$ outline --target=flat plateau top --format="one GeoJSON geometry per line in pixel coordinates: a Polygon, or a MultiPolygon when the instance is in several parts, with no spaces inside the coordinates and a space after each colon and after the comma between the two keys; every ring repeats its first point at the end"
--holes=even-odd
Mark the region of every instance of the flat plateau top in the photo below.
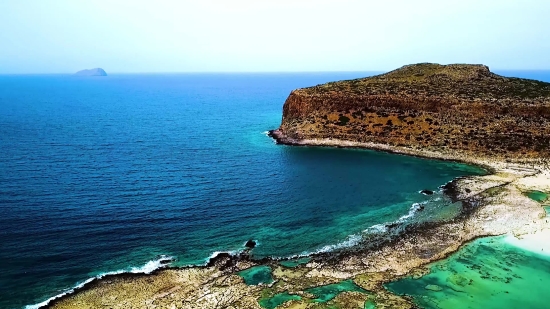
{"type": "Polygon", "coordinates": [[[527,79],[504,77],[491,72],[487,66],[482,65],[460,64],[443,65],[430,63],[423,63],[404,66],[387,73],[371,77],[326,83],[326,84],[296,90],[297,92],[312,95],[330,94],[351,95],[389,95],[443,97],[451,97],[470,100],[481,99],[485,100],[496,99],[533,100],[550,102],[550,83],[527,79]]]}

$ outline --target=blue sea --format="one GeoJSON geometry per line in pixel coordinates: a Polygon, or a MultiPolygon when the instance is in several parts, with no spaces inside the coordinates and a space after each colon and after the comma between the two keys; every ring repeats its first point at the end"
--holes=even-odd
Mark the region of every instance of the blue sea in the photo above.
{"type": "MultiPolygon", "coordinates": [[[[426,205],[422,220],[435,220],[452,216],[458,207],[440,193],[428,197],[417,192],[423,189],[438,191],[438,187],[459,176],[485,173],[480,168],[461,164],[362,150],[277,146],[265,133],[279,126],[283,103],[291,90],[335,80],[365,77],[374,72],[349,73],[235,74],[114,74],[107,77],[77,77],[66,75],[0,75],[0,308],[19,308],[43,302],[97,276],[115,272],[149,272],[160,266],[162,259],[173,259],[172,266],[204,264],[215,251],[239,252],[249,238],[260,244],[252,251],[255,257],[286,257],[353,246],[364,234],[383,230],[384,223],[420,220],[415,211],[419,202],[426,205]]],[[[508,72],[512,75],[549,80],[550,74],[542,72],[508,72]]]]}

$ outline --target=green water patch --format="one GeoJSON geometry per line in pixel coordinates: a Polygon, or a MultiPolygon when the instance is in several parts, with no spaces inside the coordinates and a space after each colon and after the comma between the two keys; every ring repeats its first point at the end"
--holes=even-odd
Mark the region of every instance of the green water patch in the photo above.
{"type": "Polygon", "coordinates": [[[528,308],[536,309],[549,308],[547,296],[550,285],[550,257],[544,256],[512,246],[505,242],[503,237],[491,237],[477,240],[467,245],[447,259],[435,263],[430,266],[431,273],[418,279],[410,277],[385,285],[389,290],[397,294],[412,296],[414,300],[420,307],[429,309],[472,308],[497,309],[528,308]]]}
{"type": "Polygon", "coordinates": [[[343,292],[354,292],[369,293],[368,291],[362,288],[357,285],[351,280],[346,280],[338,283],[321,286],[311,288],[304,290],[307,292],[314,295],[316,298],[312,301],[317,302],[327,302],[335,298],[339,294],[343,292]]]}
{"type": "Polygon", "coordinates": [[[528,196],[528,197],[536,201],[541,203],[547,200],[548,198],[548,194],[540,191],[530,191],[525,194],[528,196]]]}
{"type": "Polygon", "coordinates": [[[296,267],[300,265],[307,264],[310,260],[311,262],[311,258],[308,257],[304,258],[296,259],[284,261],[279,262],[279,264],[283,266],[288,268],[292,268],[296,267]]]}
{"type": "Polygon", "coordinates": [[[286,290],[285,292],[277,294],[269,298],[261,299],[259,302],[260,306],[267,309],[274,309],[279,306],[288,301],[295,300],[301,300],[302,298],[298,295],[289,294],[286,290]]]}
{"type": "Polygon", "coordinates": [[[268,266],[263,265],[259,266],[256,266],[236,273],[242,277],[247,285],[272,284],[270,283],[274,282],[272,275],[272,269],[268,266]]]}
{"type": "Polygon", "coordinates": [[[545,211],[547,216],[549,216],[550,214],[550,205],[543,205],[543,207],[545,211]]]}
{"type": "Polygon", "coordinates": [[[373,300],[369,299],[366,302],[365,300],[364,309],[376,309],[376,304],[373,300]]]}

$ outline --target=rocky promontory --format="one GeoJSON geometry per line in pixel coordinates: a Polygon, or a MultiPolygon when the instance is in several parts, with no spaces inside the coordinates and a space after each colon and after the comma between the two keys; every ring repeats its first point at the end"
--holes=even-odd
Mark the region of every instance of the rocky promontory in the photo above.
{"type": "Polygon", "coordinates": [[[79,71],[74,74],[77,76],[107,76],[107,73],[101,68],[96,68],[92,69],[87,69],[79,71]]]}
{"type": "Polygon", "coordinates": [[[538,157],[550,155],[550,83],[526,79],[504,77],[491,72],[487,66],[463,64],[443,65],[428,63],[405,66],[387,73],[371,77],[329,83],[292,91],[284,105],[282,123],[279,129],[270,132],[280,143],[293,144],[320,144],[311,141],[325,139],[439,150],[459,150],[467,153],[509,157],[538,157]]]}

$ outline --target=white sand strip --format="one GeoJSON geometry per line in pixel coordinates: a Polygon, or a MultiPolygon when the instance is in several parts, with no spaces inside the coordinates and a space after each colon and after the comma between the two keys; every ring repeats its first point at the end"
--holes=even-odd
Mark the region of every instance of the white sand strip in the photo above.
{"type": "Polygon", "coordinates": [[[525,234],[517,237],[513,235],[509,234],[505,237],[505,242],[516,247],[543,255],[550,256],[550,229],[546,229],[544,230],[540,230],[534,233],[530,234],[525,234]]]}

